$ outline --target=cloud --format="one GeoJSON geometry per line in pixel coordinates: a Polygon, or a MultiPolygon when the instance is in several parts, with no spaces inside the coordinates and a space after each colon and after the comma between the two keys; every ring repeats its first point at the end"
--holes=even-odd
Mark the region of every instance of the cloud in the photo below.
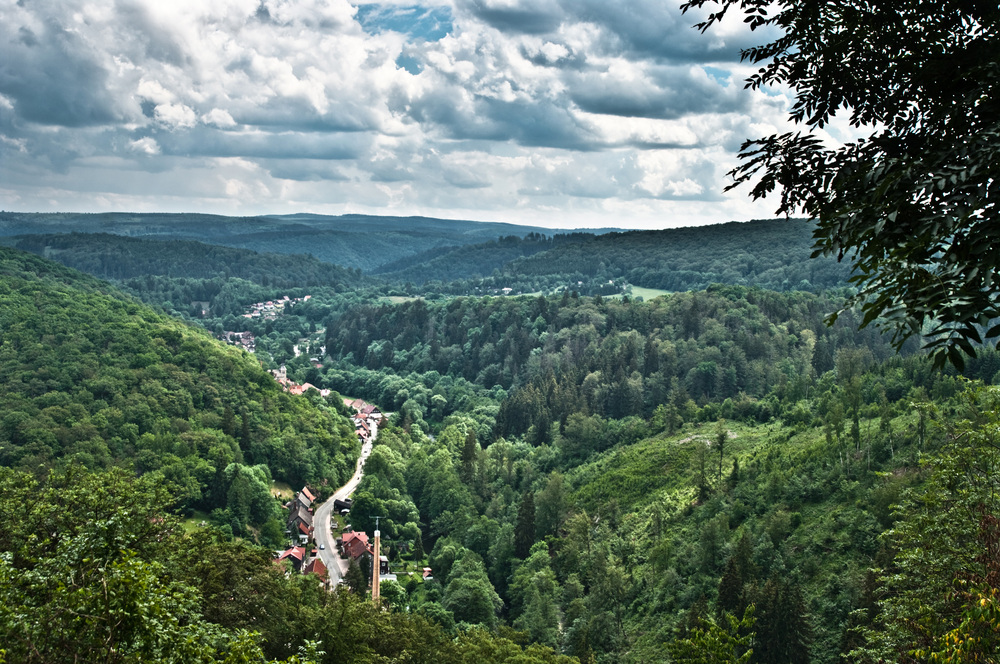
{"type": "Polygon", "coordinates": [[[237,124],[230,113],[224,109],[214,108],[202,115],[200,119],[205,125],[213,125],[222,129],[234,128],[237,124]]]}
{"type": "Polygon", "coordinates": [[[96,209],[111,202],[140,209],[236,209],[280,212],[302,204],[318,210],[386,211],[516,220],[532,217],[590,219],[633,212],[635,224],[658,224],[682,204],[690,215],[752,207],[738,194],[720,194],[741,140],[783,127],[787,96],[743,90],[738,50],[762,39],[732,22],[706,36],[689,27],[699,18],[658,0],[390,0],[353,4],[345,0],[115,0],[50,0],[0,4],[0,37],[7,46],[0,62],[0,207],[14,201],[21,209],[96,209]]]}
{"type": "Polygon", "coordinates": [[[146,155],[155,155],[160,154],[161,150],[156,140],[150,137],[143,137],[129,142],[129,151],[146,155]]]}

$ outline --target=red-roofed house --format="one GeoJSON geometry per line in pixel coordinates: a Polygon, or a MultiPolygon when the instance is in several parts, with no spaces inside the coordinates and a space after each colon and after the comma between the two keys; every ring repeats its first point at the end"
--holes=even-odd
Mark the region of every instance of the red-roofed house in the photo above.
{"type": "Polygon", "coordinates": [[[360,412],[366,416],[381,416],[381,412],[376,405],[369,404],[365,404],[360,412]]]}
{"type": "Polygon", "coordinates": [[[341,546],[344,553],[357,561],[364,554],[372,555],[372,550],[366,533],[362,532],[351,532],[344,533],[341,539],[341,546]]]}
{"type": "Polygon", "coordinates": [[[328,582],[328,572],[327,568],[323,562],[319,557],[314,557],[303,567],[302,574],[315,574],[320,577],[321,581],[324,583],[328,582]]]}
{"type": "Polygon", "coordinates": [[[304,494],[310,501],[315,501],[316,499],[315,495],[307,488],[309,487],[304,486],[300,493],[304,494]]]}
{"type": "Polygon", "coordinates": [[[278,558],[278,561],[291,560],[292,564],[296,571],[300,571],[302,568],[303,560],[305,557],[305,547],[293,547],[281,553],[278,558]]]}

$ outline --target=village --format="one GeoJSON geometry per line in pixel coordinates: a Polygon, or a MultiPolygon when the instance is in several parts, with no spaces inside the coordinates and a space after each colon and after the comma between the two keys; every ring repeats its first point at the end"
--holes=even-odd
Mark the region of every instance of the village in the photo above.
{"type": "MultiPolygon", "coordinates": [[[[307,302],[313,297],[309,295],[293,298],[286,295],[276,299],[251,304],[246,312],[241,315],[245,319],[275,320],[284,313],[287,306],[297,303],[307,302]]],[[[226,330],[217,335],[219,339],[231,345],[238,346],[251,353],[256,353],[256,340],[254,334],[248,331],[236,331],[226,330]]],[[[201,316],[209,315],[209,302],[192,302],[192,306],[201,310],[201,316]]]]}
{"type": "MultiPolygon", "coordinates": [[[[348,571],[352,563],[356,564],[368,580],[374,600],[379,598],[381,581],[396,581],[398,576],[391,571],[388,556],[383,554],[380,533],[377,527],[371,537],[365,532],[354,531],[347,521],[352,503],[350,496],[362,479],[364,463],[371,451],[378,429],[385,417],[378,407],[361,400],[344,399],[344,404],[353,411],[352,419],[362,449],[354,475],[348,483],[336,491],[323,504],[317,504],[317,496],[307,487],[303,487],[283,507],[287,511],[286,532],[292,545],[285,550],[275,552],[276,562],[286,566],[289,574],[296,573],[316,575],[323,586],[328,589],[347,584],[348,571]],[[334,529],[340,532],[334,539],[334,529]],[[371,582],[376,577],[379,583],[371,582]]],[[[430,578],[431,568],[423,568],[420,575],[425,579],[430,578]]]]}
{"type": "Polygon", "coordinates": [[[278,299],[255,303],[251,304],[248,311],[242,316],[249,319],[258,318],[266,320],[273,320],[283,313],[286,306],[299,302],[305,302],[311,299],[312,295],[306,295],[302,297],[290,298],[288,295],[278,299]]]}

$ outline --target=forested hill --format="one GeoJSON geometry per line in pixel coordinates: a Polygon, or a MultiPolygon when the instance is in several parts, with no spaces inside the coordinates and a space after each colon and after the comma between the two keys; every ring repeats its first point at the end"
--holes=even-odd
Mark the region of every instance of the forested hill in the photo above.
{"type": "Polygon", "coordinates": [[[353,215],[333,216],[306,214],[278,216],[234,217],[200,214],[107,213],[103,214],[0,212],[0,236],[64,233],[111,233],[117,235],[196,240],[212,244],[282,254],[310,254],[325,262],[368,271],[384,264],[434,248],[481,243],[501,236],[552,233],[550,229],[502,223],[411,217],[353,215]]]}
{"type": "Polygon", "coordinates": [[[352,426],[316,394],[314,398],[288,396],[252,356],[211,339],[206,333],[155,312],[97,280],[31,254],[0,247],[0,429],[0,465],[33,471],[76,462],[93,469],[129,464],[140,473],[157,473],[171,487],[183,508],[219,511],[218,520],[238,534],[269,528],[280,544],[281,528],[269,490],[271,477],[294,484],[335,485],[348,477],[358,450],[352,426]]]}
{"type": "Polygon", "coordinates": [[[779,293],[736,286],[717,286],[707,291],[677,294],[644,302],[570,296],[526,298],[457,298],[441,304],[418,300],[397,305],[361,306],[349,310],[326,329],[326,349],[331,356],[374,370],[388,370],[400,374],[437,372],[490,388],[496,385],[512,392],[502,408],[496,430],[500,435],[525,434],[532,427],[536,444],[549,438],[549,426],[580,410],[608,417],[649,416],[658,405],[669,402],[683,408],[689,398],[700,404],[730,400],[728,416],[768,419],[775,414],[768,405],[756,402],[776,390],[787,390],[792,404],[807,391],[811,377],[832,370],[837,351],[862,347],[881,361],[894,353],[887,340],[870,328],[859,331],[849,311],[831,328],[823,323],[824,314],[839,307],[838,299],[803,292],[779,293]]]}
{"type": "Polygon", "coordinates": [[[358,286],[362,280],[359,271],[321,261],[310,255],[289,255],[230,248],[191,240],[128,237],[104,233],[74,233],[63,234],[29,235],[5,238],[5,243],[17,248],[50,258],[70,267],[104,279],[121,280],[150,276],[193,279],[238,278],[260,285],[281,288],[328,286],[341,290],[358,286]]]}
{"type": "Polygon", "coordinates": [[[533,233],[523,237],[511,235],[478,244],[438,248],[398,260],[375,269],[373,273],[391,279],[421,284],[431,280],[452,281],[490,276],[495,270],[499,271],[516,259],[550,251],[557,246],[568,243],[591,241],[595,236],[590,233],[557,234],[552,236],[533,233]]]}
{"type": "Polygon", "coordinates": [[[484,243],[434,249],[377,267],[373,272],[388,279],[415,283],[442,282],[441,288],[449,292],[489,292],[509,288],[517,292],[549,291],[566,287],[584,294],[619,294],[625,284],[668,291],[701,290],[714,283],[758,286],[774,291],[805,290],[814,292],[845,286],[850,275],[850,267],[830,257],[812,258],[812,224],[804,220],[767,220],[665,230],[537,235],[503,237],[484,243]]]}
{"type": "Polygon", "coordinates": [[[514,261],[504,269],[504,275],[535,276],[578,275],[580,279],[612,280],[623,279],[636,286],[674,291],[703,289],[713,283],[752,285],[771,290],[818,290],[846,285],[850,272],[849,266],[828,257],[810,258],[812,251],[812,223],[793,219],[727,223],[709,226],[649,231],[633,231],[595,236],[588,241],[561,244],[544,253],[514,261]]]}

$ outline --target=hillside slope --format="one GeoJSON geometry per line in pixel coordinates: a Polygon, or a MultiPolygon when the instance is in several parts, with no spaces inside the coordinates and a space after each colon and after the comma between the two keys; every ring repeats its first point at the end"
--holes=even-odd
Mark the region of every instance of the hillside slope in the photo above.
{"type": "Polygon", "coordinates": [[[505,269],[503,274],[524,276],[573,275],[579,279],[595,279],[600,282],[612,279],[624,279],[636,286],[673,291],[704,289],[713,283],[752,285],[775,291],[800,290],[814,291],[845,286],[851,269],[832,258],[812,258],[812,225],[804,220],[765,220],[741,223],[735,222],[708,226],[647,231],[632,231],[595,236],[588,241],[562,244],[547,252],[513,261],[505,269]]]}
{"type": "Polygon", "coordinates": [[[35,256],[0,247],[0,424],[0,465],[28,470],[79,463],[91,469],[130,464],[140,473],[158,472],[173,488],[183,507],[226,510],[234,532],[276,518],[269,497],[269,477],[299,485],[305,481],[317,486],[347,479],[357,452],[352,426],[320,399],[288,396],[252,356],[214,341],[206,333],[152,311],[100,281],[35,256]]]}

